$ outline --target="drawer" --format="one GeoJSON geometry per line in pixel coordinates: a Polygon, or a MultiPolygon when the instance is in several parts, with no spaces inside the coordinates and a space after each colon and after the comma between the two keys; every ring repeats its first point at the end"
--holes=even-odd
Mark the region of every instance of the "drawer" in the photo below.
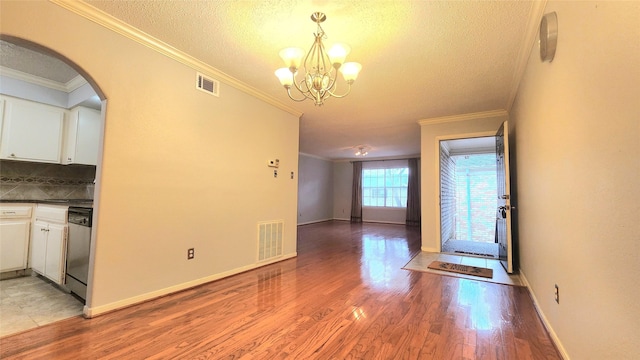
{"type": "Polygon", "coordinates": [[[10,205],[0,205],[0,218],[31,218],[32,206],[10,205]]]}
{"type": "Polygon", "coordinates": [[[37,204],[35,211],[35,219],[38,220],[53,222],[64,224],[67,224],[68,206],[47,205],[37,204]]]}

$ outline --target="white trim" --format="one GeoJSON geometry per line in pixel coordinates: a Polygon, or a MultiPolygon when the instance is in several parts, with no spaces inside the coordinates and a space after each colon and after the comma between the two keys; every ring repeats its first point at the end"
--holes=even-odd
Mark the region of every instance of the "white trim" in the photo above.
{"type": "Polygon", "coordinates": [[[65,88],[67,89],[67,92],[71,92],[79,88],[88,82],[81,75],[77,75],[77,76],[70,80],[65,84],[65,88]]]}
{"type": "Polygon", "coordinates": [[[13,69],[0,66],[0,75],[8,77],[25,82],[64,92],[69,93],[77,89],[88,82],[80,75],[78,75],[66,83],[62,83],[23,72],[13,69]]]}
{"type": "Polygon", "coordinates": [[[495,136],[495,132],[489,131],[485,131],[483,132],[469,133],[445,135],[435,137],[435,153],[437,157],[436,161],[434,161],[435,165],[435,173],[438,179],[434,182],[436,187],[437,200],[435,203],[436,224],[435,231],[436,232],[435,236],[437,240],[438,246],[437,248],[428,248],[431,250],[422,250],[425,251],[430,251],[441,252],[442,247],[441,230],[441,214],[440,171],[440,145],[441,141],[471,138],[495,136]]]}
{"type": "Polygon", "coordinates": [[[508,112],[503,109],[494,110],[481,112],[471,113],[456,115],[433,118],[424,119],[417,121],[421,126],[428,125],[444,123],[472,120],[503,116],[507,116],[508,112]]]}
{"type": "Polygon", "coordinates": [[[136,296],[110,303],[105,305],[94,307],[84,306],[83,311],[84,317],[91,318],[109,312],[151,300],[185,290],[207,283],[258,268],[274,263],[289,259],[297,256],[297,252],[285,255],[273,260],[249,265],[241,267],[217,274],[194,280],[136,296]]]}
{"type": "Polygon", "coordinates": [[[375,220],[364,220],[363,218],[362,222],[365,223],[376,223],[387,224],[402,225],[406,225],[406,223],[404,222],[383,221],[375,220]]]}
{"type": "Polygon", "coordinates": [[[331,159],[316,155],[306,153],[302,152],[299,152],[299,155],[303,156],[317,159],[329,162],[334,162],[331,159]]]}
{"type": "Polygon", "coordinates": [[[349,221],[352,219],[348,218],[334,218],[331,220],[340,221],[349,221]]]}
{"type": "Polygon", "coordinates": [[[441,252],[440,249],[433,248],[429,247],[421,247],[421,251],[426,252],[439,253],[441,252]]]}
{"type": "Polygon", "coordinates": [[[528,61],[530,55],[537,42],[539,31],[539,25],[544,13],[547,2],[547,0],[532,1],[530,16],[528,21],[526,30],[520,42],[522,45],[519,52],[515,70],[513,75],[512,82],[511,91],[509,95],[508,101],[504,107],[510,112],[518,92],[528,61]]]}
{"type": "Polygon", "coordinates": [[[318,223],[325,222],[333,220],[332,218],[328,218],[324,219],[316,220],[300,223],[296,224],[299,226],[300,225],[305,225],[318,223]]]}
{"type": "Polygon", "coordinates": [[[198,71],[207,76],[211,77],[270,104],[299,118],[302,116],[302,112],[291,107],[270,96],[195,58],[128,24],[84,2],[73,0],[48,0],[51,2],[119,34],[198,71]]]}
{"type": "Polygon", "coordinates": [[[533,290],[524,273],[520,268],[519,273],[521,281],[525,285],[529,292],[533,301],[534,306],[551,338],[563,359],[569,360],[570,358],[557,335],[550,324],[541,308],[533,290]]]}

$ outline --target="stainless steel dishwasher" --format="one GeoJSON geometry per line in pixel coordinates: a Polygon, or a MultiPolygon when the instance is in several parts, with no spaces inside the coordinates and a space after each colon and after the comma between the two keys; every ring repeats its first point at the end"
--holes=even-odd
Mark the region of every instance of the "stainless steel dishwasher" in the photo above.
{"type": "Polygon", "coordinates": [[[86,300],[87,283],[88,279],[89,261],[91,234],[92,216],[92,208],[74,207],[69,207],[68,212],[68,240],[67,244],[66,281],[66,287],[73,293],[84,300],[86,300]]]}

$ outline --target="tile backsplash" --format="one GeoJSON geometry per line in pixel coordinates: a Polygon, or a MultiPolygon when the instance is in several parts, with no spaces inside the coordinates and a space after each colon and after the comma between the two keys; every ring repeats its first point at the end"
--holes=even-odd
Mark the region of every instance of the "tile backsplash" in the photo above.
{"type": "Polygon", "coordinates": [[[32,200],[55,199],[93,199],[94,191],[94,182],[96,171],[96,166],[84,165],[65,165],[7,160],[0,160],[0,200],[32,200]]]}

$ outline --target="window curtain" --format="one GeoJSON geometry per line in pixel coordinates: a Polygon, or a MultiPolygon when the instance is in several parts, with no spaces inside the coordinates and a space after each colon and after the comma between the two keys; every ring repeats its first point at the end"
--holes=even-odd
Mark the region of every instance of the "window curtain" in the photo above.
{"type": "Polygon", "coordinates": [[[421,224],[420,186],[420,176],[417,158],[408,159],[409,177],[408,177],[407,200],[406,225],[413,226],[420,226],[421,224]]]}
{"type": "Polygon", "coordinates": [[[351,219],[350,217],[352,223],[362,223],[362,162],[353,162],[353,176],[352,191],[351,214],[351,219]]]}

